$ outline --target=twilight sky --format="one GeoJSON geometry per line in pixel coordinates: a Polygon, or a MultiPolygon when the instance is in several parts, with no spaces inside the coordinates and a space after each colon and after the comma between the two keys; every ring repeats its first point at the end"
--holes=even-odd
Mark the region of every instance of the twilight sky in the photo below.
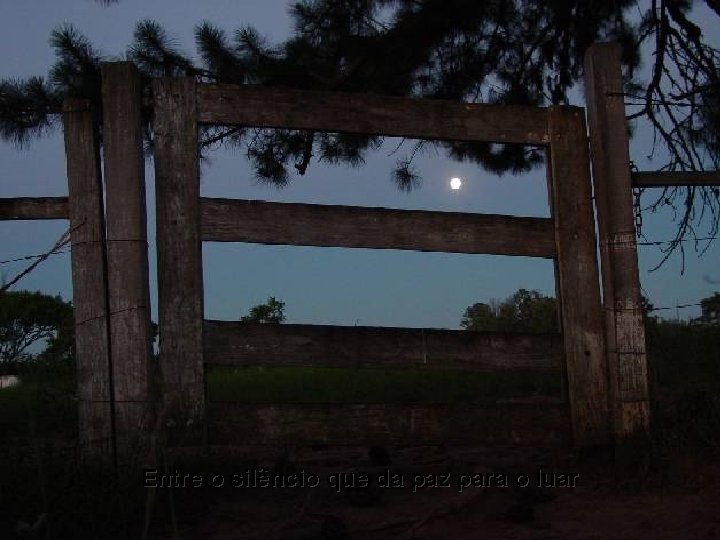
{"type": "MultiPolygon", "coordinates": [[[[271,295],[285,301],[288,322],[327,324],[457,328],[464,309],[474,302],[506,297],[522,287],[554,295],[552,263],[543,259],[380,250],[271,246],[222,243],[204,243],[205,306],[206,318],[235,319],[271,295]]],[[[203,196],[261,199],[275,201],[511,214],[523,216],[548,216],[548,207],[543,168],[526,175],[496,177],[471,164],[455,162],[432,150],[416,158],[415,165],[423,178],[422,188],[410,194],[400,193],[390,180],[390,170],[411,148],[411,141],[394,154],[398,139],[387,139],[380,150],[367,156],[367,163],[361,168],[329,167],[313,162],[304,177],[297,177],[283,190],[257,184],[241,151],[216,151],[202,169],[201,187],[203,196]],[[460,175],[465,181],[460,191],[449,190],[449,179],[460,175]]],[[[282,40],[291,31],[287,0],[125,0],[108,8],[90,0],[24,1],[0,0],[0,78],[45,75],[55,58],[47,40],[52,29],[65,22],[72,23],[108,57],[120,57],[130,42],[135,22],[147,18],[158,20],[185,51],[194,55],[193,26],[206,19],[230,31],[242,25],[251,25],[273,41],[282,40]]],[[[649,273],[662,256],[656,247],[640,247],[640,277],[643,288],[657,307],[693,303],[720,288],[707,279],[720,280],[720,246],[715,242],[700,259],[689,242],[682,276],[680,255],[674,255],[662,269],[649,273]]],[[[67,195],[61,130],[57,131],[21,150],[0,141],[0,197],[67,195]]],[[[0,261],[46,251],[67,228],[66,221],[0,221],[0,261]]],[[[50,258],[15,287],[72,297],[69,253],[50,258]]],[[[153,316],[157,321],[155,280],[153,166],[147,163],[151,287],[153,316]]],[[[652,138],[640,125],[631,146],[631,157],[642,170],[651,170],[664,163],[661,155],[652,163],[646,161],[652,138]]],[[[650,240],[669,240],[673,235],[672,213],[645,216],[645,232],[650,240]]],[[[0,273],[6,280],[16,275],[27,263],[0,264],[0,273]]],[[[700,314],[696,307],[679,311],[682,318],[700,314]]],[[[582,94],[575,92],[574,104],[583,105],[582,94]]],[[[720,36],[716,30],[711,39],[717,44],[720,36]]],[[[665,316],[675,316],[675,310],[660,313],[665,316]]]]}

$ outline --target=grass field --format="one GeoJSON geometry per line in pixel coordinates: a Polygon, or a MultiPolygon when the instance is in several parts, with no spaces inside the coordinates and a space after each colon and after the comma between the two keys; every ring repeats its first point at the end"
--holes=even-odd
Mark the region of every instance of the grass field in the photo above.
{"type": "MultiPolygon", "coordinates": [[[[520,396],[560,396],[562,389],[560,377],[551,374],[523,373],[481,373],[416,369],[324,368],[248,368],[212,367],[207,369],[206,386],[207,400],[221,402],[336,402],[487,401],[520,396]]],[[[665,322],[650,321],[647,328],[649,374],[657,419],[678,425],[702,418],[712,421],[720,383],[720,326],[695,326],[665,322]],[[671,409],[658,406],[659,401],[667,402],[671,409]]],[[[76,432],[77,419],[74,369],[70,361],[59,362],[33,361],[21,369],[22,385],[0,390],[0,440],[34,435],[72,437],[76,432]]]]}
{"type": "MultiPolygon", "coordinates": [[[[73,363],[34,362],[22,366],[22,385],[0,391],[0,537],[14,538],[16,528],[41,523],[46,538],[136,538],[145,516],[156,515],[138,477],[130,475],[113,476],[112,472],[87,462],[74,447],[77,425],[77,404],[73,363]]],[[[209,401],[285,402],[482,401],[519,396],[558,396],[562,390],[559,376],[534,374],[491,374],[413,369],[253,368],[214,368],[207,371],[207,397],[209,401]]],[[[678,449],[703,449],[720,447],[720,327],[700,327],[652,322],[647,329],[653,427],[651,459],[670,471],[668,458],[678,449]]],[[[163,495],[160,522],[175,524],[181,512],[169,491],[163,495]]],[[[662,474],[668,482],[685,481],[686,473],[662,474]]],[[[210,465],[196,460],[190,464],[195,468],[210,465]]]]}
{"type": "Polygon", "coordinates": [[[216,367],[207,370],[207,400],[212,401],[274,402],[280,401],[315,402],[451,401],[491,401],[501,398],[521,396],[560,396],[561,382],[559,375],[530,373],[503,374],[411,369],[281,368],[238,368],[216,367]]]}
{"type": "Polygon", "coordinates": [[[21,371],[21,385],[0,389],[0,444],[5,440],[25,439],[36,436],[70,438],[75,437],[77,432],[77,409],[75,371],[70,361],[60,361],[52,363],[40,361],[33,361],[24,366],[21,371]]]}

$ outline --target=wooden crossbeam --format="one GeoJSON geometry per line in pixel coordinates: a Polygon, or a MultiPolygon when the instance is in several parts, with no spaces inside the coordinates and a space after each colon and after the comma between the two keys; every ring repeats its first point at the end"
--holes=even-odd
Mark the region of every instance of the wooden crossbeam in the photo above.
{"type": "Polygon", "coordinates": [[[684,186],[720,186],[720,172],[716,171],[705,171],[701,172],[693,171],[641,171],[632,173],[632,182],[634,187],[661,187],[684,186]]]}
{"type": "Polygon", "coordinates": [[[68,197],[20,197],[18,198],[0,198],[0,220],[32,220],[55,219],[69,219],[68,201],[68,197]]]}
{"type": "Polygon", "coordinates": [[[544,218],[519,217],[499,215],[441,212],[327,205],[277,203],[265,201],[201,198],[202,239],[206,241],[227,241],[272,244],[389,249],[465,253],[530,256],[552,258],[556,252],[552,220],[544,218]]]}
{"type": "Polygon", "coordinates": [[[255,127],[306,129],[320,131],[357,133],[439,140],[456,140],[545,145],[548,141],[546,109],[538,107],[490,104],[475,104],[444,100],[424,100],[401,97],[335,92],[325,92],[226,84],[201,84],[197,91],[198,119],[200,123],[235,125],[255,127]]]}
{"type": "Polygon", "coordinates": [[[423,367],[445,369],[464,369],[489,372],[502,371],[516,371],[559,372],[563,356],[563,343],[561,334],[538,334],[379,327],[308,325],[304,324],[274,325],[229,321],[205,320],[204,325],[204,360],[206,364],[249,366],[257,365],[274,366],[320,366],[343,367],[367,366],[386,367],[423,367]]]}

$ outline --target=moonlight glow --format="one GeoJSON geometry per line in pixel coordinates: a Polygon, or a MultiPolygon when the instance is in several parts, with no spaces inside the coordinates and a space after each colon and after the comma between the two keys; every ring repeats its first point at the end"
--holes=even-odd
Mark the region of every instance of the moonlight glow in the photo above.
{"type": "Polygon", "coordinates": [[[461,188],[462,184],[462,180],[458,177],[453,177],[450,181],[450,186],[452,190],[458,190],[461,188]]]}

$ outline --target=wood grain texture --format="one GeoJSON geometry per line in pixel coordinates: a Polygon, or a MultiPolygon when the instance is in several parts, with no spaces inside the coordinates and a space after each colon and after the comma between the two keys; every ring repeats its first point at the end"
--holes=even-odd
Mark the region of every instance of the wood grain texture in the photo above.
{"type": "Polygon", "coordinates": [[[154,81],[155,121],[156,241],[157,245],[160,347],[160,361],[163,397],[167,410],[180,417],[173,419],[178,426],[202,417],[204,400],[202,344],[203,294],[200,224],[198,149],[194,79],[162,79],[154,81]]]}
{"type": "Polygon", "coordinates": [[[254,127],[306,129],[334,132],[345,132],[439,140],[460,140],[536,144],[547,144],[547,121],[545,109],[538,107],[480,104],[474,104],[443,100],[421,100],[409,98],[367,94],[297,90],[281,88],[223,84],[203,84],[198,86],[198,109],[200,123],[238,125],[254,127]]]}
{"type": "Polygon", "coordinates": [[[68,197],[20,197],[18,198],[0,198],[0,220],[33,220],[56,219],[69,219],[68,197]]]}
{"type": "Polygon", "coordinates": [[[444,252],[531,256],[551,258],[555,256],[554,232],[551,219],[448,212],[440,212],[328,205],[278,203],[261,201],[203,198],[201,202],[202,224],[202,236],[204,241],[227,241],[293,245],[391,249],[444,252]]]}
{"type": "Polygon", "coordinates": [[[609,443],[609,422],[607,376],[607,362],[601,308],[589,158],[583,109],[572,107],[552,107],[548,113],[551,138],[552,206],[555,220],[561,307],[565,345],[568,392],[575,444],[579,446],[609,443]]]}
{"type": "Polygon", "coordinates": [[[108,269],[113,375],[117,437],[122,448],[132,445],[137,438],[152,425],[150,414],[149,362],[151,355],[150,309],[144,162],[141,118],[142,96],[142,82],[136,67],[130,62],[102,64],[104,175],[107,201],[106,214],[108,253],[108,269]]]}
{"type": "MultiPolygon", "coordinates": [[[[585,55],[585,71],[594,185],[598,215],[606,325],[606,336],[608,347],[609,388],[615,436],[623,438],[649,429],[648,384],[644,323],[642,314],[632,193],[633,179],[630,170],[629,141],[627,135],[621,66],[621,49],[617,43],[594,44],[585,55]]],[[[672,176],[659,175],[670,180],[672,176]]]]}
{"type": "MultiPolygon", "coordinates": [[[[705,171],[701,172],[687,171],[639,171],[631,174],[632,182],[632,187],[661,187],[684,186],[720,186],[720,171],[705,171]]],[[[598,56],[600,50],[597,46],[589,51],[586,57],[586,63],[594,62],[596,67],[599,60],[598,56]]],[[[615,96],[606,96],[605,99],[601,99],[598,104],[614,100],[615,96]]],[[[598,98],[597,94],[593,94],[593,101],[588,101],[588,106],[590,109],[592,103],[596,103],[598,98]]],[[[599,84],[603,84],[603,81],[610,82],[608,78],[598,80],[599,84]]],[[[587,72],[586,79],[593,76],[592,73],[587,72]]],[[[591,88],[587,88],[588,98],[590,97],[591,88]]]]}
{"type": "Polygon", "coordinates": [[[424,329],[352,326],[348,327],[298,324],[282,325],[206,320],[204,326],[206,364],[249,366],[253,365],[276,366],[325,366],[340,367],[363,366],[390,367],[423,367],[445,369],[470,369],[478,371],[529,371],[548,372],[559,371],[563,356],[562,337],[558,334],[534,334],[460,331],[424,329]]]}
{"type": "Polygon", "coordinates": [[[112,448],[112,431],[108,312],[106,298],[105,230],[99,150],[90,101],[74,99],[65,101],[62,112],[69,197],[68,206],[71,230],[71,253],[79,411],[79,437],[81,444],[91,452],[109,452],[112,448]]]}
{"type": "Polygon", "coordinates": [[[414,445],[447,443],[485,445],[527,445],[549,447],[569,444],[570,428],[566,405],[551,401],[545,402],[518,404],[509,403],[492,405],[468,403],[350,404],[331,403],[323,404],[306,403],[262,404],[214,403],[208,405],[209,444],[259,444],[263,445],[292,444],[367,445],[382,444],[407,444],[414,445]]]}

